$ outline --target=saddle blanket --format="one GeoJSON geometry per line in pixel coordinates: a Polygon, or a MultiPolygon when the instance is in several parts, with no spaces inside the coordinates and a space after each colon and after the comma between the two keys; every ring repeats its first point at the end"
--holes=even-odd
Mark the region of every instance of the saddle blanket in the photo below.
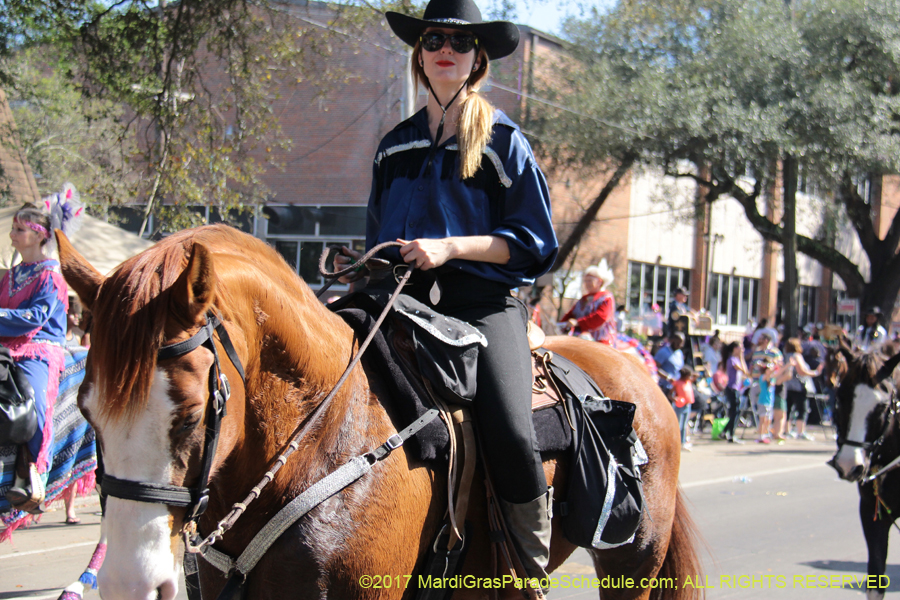
{"type": "MultiPolygon", "coordinates": [[[[95,433],[82,415],[77,405],[77,395],[79,387],[84,378],[85,361],[87,354],[87,348],[75,347],[66,350],[65,368],[61,376],[58,396],[54,407],[53,420],[53,440],[51,448],[51,466],[47,476],[45,506],[60,498],[63,491],[74,483],[78,484],[77,493],[84,496],[92,491],[95,483],[94,474],[97,464],[95,433]]],[[[0,533],[0,542],[10,538],[13,530],[26,523],[31,515],[12,509],[3,494],[14,484],[17,446],[0,446],[0,518],[7,528],[0,533]]]]}

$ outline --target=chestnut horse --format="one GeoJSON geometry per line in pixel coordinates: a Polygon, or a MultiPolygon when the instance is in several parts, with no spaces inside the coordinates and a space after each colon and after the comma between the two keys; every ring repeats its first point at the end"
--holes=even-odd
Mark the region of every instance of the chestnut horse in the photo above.
{"type": "MultiPolygon", "coordinates": [[[[220,365],[232,388],[209,476],[210,500],[198,526],[205,535],[263,477],[297,428],[333,388],[354,355],[358,341],[350,327],[318,302],[308,287],[269,245],[230,228],[219,225],[176,233],[128,261],[105,279],[58,232],[61,262],[68,283],[97,317],[80,405],[101,439],[106,473],[116,478],[167,486],[191,486],[200,479],[213,368],[219,359],[205,345],[177,357],[157,357],[160,347],[191,339],[211,313],[219,314],[245,373],[244,381],[231,361],[223,358],[220,365]]],[[[353,484],[321,503],[282,534],[246,579],[247,598],[410,598],[415,592],[403,589],[409,575],[419,573],[446,509],[445,476],[434,464],[422,464],[401,447],[353,484]],[[380,590],[360,584],[369,576],[383,582],[380,590]]],[[[693,598],[702,595],[684,580],[700,576],[694,529],[678,487],[680,444],[675,415],[642,366],[604,345],[558,337],[545,346],[582,366],[609,396],[637,404],[635,428],[650,459],[642,469],[646,512],[633,543],[614,549],[591,551],[597,575],[633,578],[636,588],[601,590],[603,598],[693,598]]],[[[370,383],[365,368],[357,365],[301,446],[214,548],[234,558],[275,513],[309,487],[356,456],[374,449],[408,423],[396,422],[380,400],[385,391],[370,383]]],[[[108,555],[98,578],[104,599],[173,599],[181,580],[182,528],[186,520],[186,509],[109,497],[107,508],[108,555]]],[[[474,531],[462,573],[492,578],[484,492],[473,489],[469,515],[474,531]]],[[[220,573],[200,559],[203,598],[216,598],[226,582],[220,573]]],[[[545,461],[546,476],[562,498],[566,492],[566,456],[545,461]]],[[[550,568],[556,570],[575,549],[554,525],[550,568]]],[[[456,596],[486,597],[490,590],[470,588],[456,596]]],[[[214,342],[217,354],[225,357],[221,331],[214,342]]]]}

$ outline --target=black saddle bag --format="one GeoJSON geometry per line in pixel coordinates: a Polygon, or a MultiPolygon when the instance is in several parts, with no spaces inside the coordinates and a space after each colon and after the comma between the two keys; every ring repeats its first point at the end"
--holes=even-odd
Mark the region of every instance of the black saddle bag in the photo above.
{"type": "Polygon", "coordinates": [[[633,428],[635,404],[608,399],[586,373],[567,359],[554,355],[550,363],[550,373],[557,381],[566,398],[567,407],[573,423],[572,464],[569,471],[569,483],[565,501],[558,503],[558,509],[562,517],[563,533],[571,543],[585,548],[607,549],[631,543],[642,518],[644,503],[640,471],[639,467],[647,462],[647,456],[633,428]]]}
{"type": "MultiPolygon", "coordinates": [[[[477,368],[479,349],[487,344],[487,340],[477,328],[458,319],[443,315],[408,295],[400,294],[393,305],[390,317],[383,326],[387,330],[402,330],[412,345],[416,369],[428,384],[431,391],[446,402],[453,404],[470,405],[476,396],[477,368]]],[[[339,311],[348,307],[357,307],[377,317],[388,302],[390,294],[376,289],[369,289],[344,297],[329,305],[330,310],[339,311]]],[[[389,333],[391,340],[396,336],[389,333]]]]}
{"type": "Polygon", "coordinates": [[[34,435],[37,429],[37,417],[35,409],[34,392],[30,384],[11,357],[8,349],[0,345],[0,445],[19,445],[27,443],[34,435]]]}

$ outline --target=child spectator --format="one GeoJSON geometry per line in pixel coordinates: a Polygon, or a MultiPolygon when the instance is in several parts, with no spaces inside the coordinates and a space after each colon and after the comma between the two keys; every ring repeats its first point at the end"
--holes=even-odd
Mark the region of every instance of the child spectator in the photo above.
{"type": "Polygon", "coordinates": [[[694,374],[693,370],[689,367],[685,366],[680,369],[679,374],[679,378],[672,382],[673,392],[674,397],[673,402],[673,406],[678,419],[681,438],[682,448],[686,451],[691,451],[692,445],[687,440],[686,434],[687,428],[687,424],[691,410],[691,406],[694,402],[694,393],[692,381],[694,374]]]}
{"type": "MultiPolygon", "coordinates": [[[[774,400],[774,390],[775,386],[773,369],[774,365],[769,362],[765,362],[758,365],[758,377],[756,382],[758,386],[757,408],[759,419],[759,434],[758,443],[770,444],[771,440],[769,430],[774,400]]],[[[778,441],[783,444],[783,439],[778,441]]]]}

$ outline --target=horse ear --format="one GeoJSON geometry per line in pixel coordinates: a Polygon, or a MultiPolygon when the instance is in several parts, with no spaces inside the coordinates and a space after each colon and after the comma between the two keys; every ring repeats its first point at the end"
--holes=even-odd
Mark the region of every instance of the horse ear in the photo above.
{"type": "Polygon", "coordinates": [[[838,350],[840,354],[844,357],[848,364],[854,359],[854,354],[850,345],[847,340],[845,335],[841,334],[839,337],[839,346],[838,350]]]}
{"type": "Polygon", "coordinates": [[[76,292],[84,307],[91,310],[96,299],[99,288],[105,279],[73,246],[64,233],[57,228],[55,232],[60,260],[60,264],[63,276],[68,286],[76,292]]]}
{"type": "Polygon", "coordinates": [[[900,353],[897,353],[889,358],[878,371],[875,377],[875,382],[878,383],[892,376],[894,370],[900,363],[900,353]]]}
{"type": "Polygon", "coordinates": [[[173,312],[190,323],[198,323],[202,322],[207,311],[214,301],[216,277],[212,255],[206,247],[198,243],[194,243],[190,257],[186,267],[172,287],[170,299],[173,312]]]}

